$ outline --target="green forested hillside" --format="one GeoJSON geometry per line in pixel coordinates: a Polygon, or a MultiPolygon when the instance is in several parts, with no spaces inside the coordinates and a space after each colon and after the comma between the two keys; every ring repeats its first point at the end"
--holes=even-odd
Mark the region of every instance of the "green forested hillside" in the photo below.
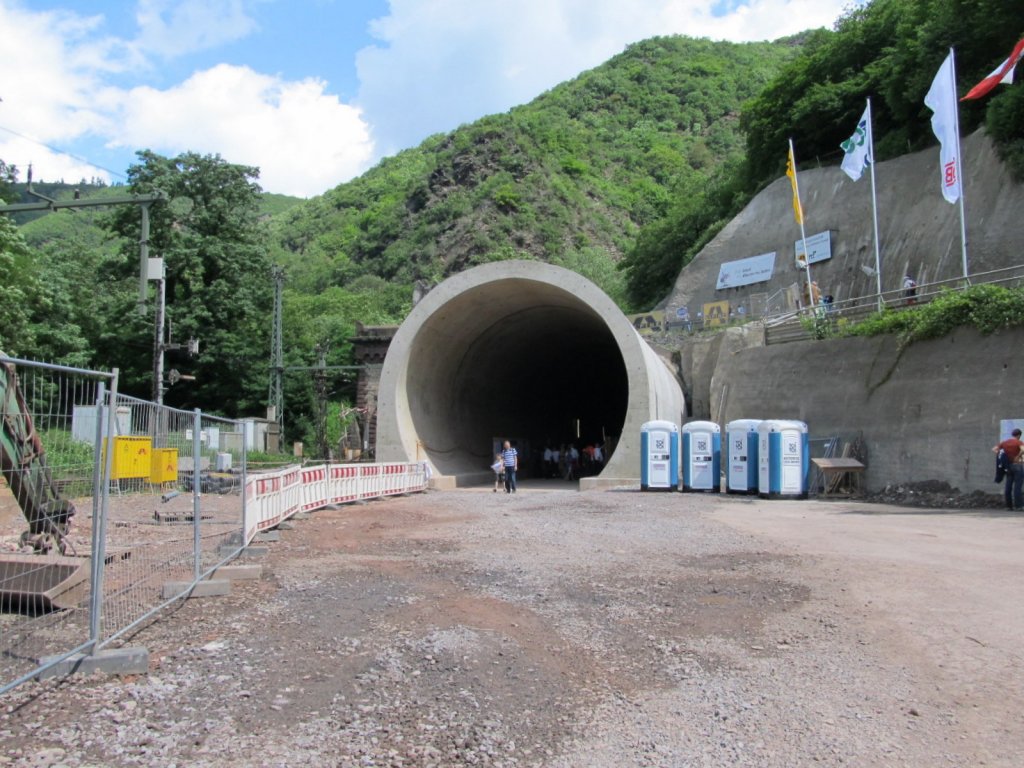
{"type": "Polygon", "coordinates": [[[675,198],[704,183],[744,153],[739,126],[740,104],[757,94],[797,51],[792,43],[734,44],[667,36],[637,43],[605,64],[505,114],[489,116],[387,159],[362,176],[290,211],[276,223],[281,250],[274,257],[288,267],[290,290],[309,294],[371,274],[397,282],[434,281],[478,263],[513,258],[534,258],[573,268],[594,280],[621,302],[626,302],[621,273],[614,267],[642,227],[663,217],[675,198]]]}
{"type": "MultiPolygon", "coordinates": [[[[886,159],[934,144],[930,112],[922,101],[951,46],[955,48],[958,89],[962,95],[1003,61],[1024,34],[1024,17],[1020,0],[875,0],[862,6],[853,6],[832,30],[819,30],[808,34],[800,50],[756,97],[744,105],[741,123],[746,139],[746,159],[726,171],[711,187],[680,198],[666,217],[645,229],[624,260],[630,298],[635,304],[650,305],[665,297],[666,286],[713,235],[762,187],[783,174],[789,137],[793,139],[799,164],[838,164],[843,156],[839,144],[850,136],[864,110],[866,98],[872,98],[877,159],[886,159]]],[[[1000,86],[984,100],[963,102],[960,107],[960,133],[967,134],[983,123],[1013,171],[1024,179],[1024,86],[1000,86]]]]}

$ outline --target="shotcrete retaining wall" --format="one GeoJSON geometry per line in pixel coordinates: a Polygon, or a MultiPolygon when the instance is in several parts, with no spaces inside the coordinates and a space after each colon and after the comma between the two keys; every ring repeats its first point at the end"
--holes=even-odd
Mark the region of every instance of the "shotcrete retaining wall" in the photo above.
{"type": "Polygon", "coordinates": [[[1023,330],[1010,330],[984,337],[972,329],[962,329],[943,339],[912,344],[900,353],[897,339],[891,336],[799,342],[751,348],[743,338],[743,329],[727,331],[716,346],[712,377],[709,384],[711,413],[723,423],[740,418],[793,418],[808,422],[811,438],[838,435],[848,439],[862,433],[868,448],[867,488],[876,491],[891,483],[943,480],[963,491],[999,492],[993,481],[995,459],[990,449],[998,440],[1000,419],[1024,418],[1024,401],[1019,394],[1024,381],[1023,330]]]}
{"type": "Polygon", "coordinates": [[[602,442],[606,436],[616,445],[599,476],[580,480],[582,489],[639,480],[639,431],[642,423],[658,418],[681,422],[686,409],[683,394],[670,368],[643,340],[612,300],[593,284],[574,272],[537,262],[509,261],[480,266],[459,274],[440,284],[415,306],[392,340],[382,371],[378,404],[377,458],[382,461],[428,461],[438,485],[450,486],[488,479],[493,439],[507,437],[542,450],[544,441],[602,442]]]}

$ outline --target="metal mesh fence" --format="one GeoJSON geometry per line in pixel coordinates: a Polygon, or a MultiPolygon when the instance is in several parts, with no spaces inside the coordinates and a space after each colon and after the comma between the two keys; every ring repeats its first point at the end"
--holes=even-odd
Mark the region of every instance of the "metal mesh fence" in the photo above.
{"type": "Polygon", "coordinates": [[[116,377],[112,374],[39,364],[0,356],[0,617],[0,690],[36,670],[44,658],[67,656],[90,644],[96,602],[92,601],[94,526],[102,500],[100,453],[95,449],[103,422],[102,403],[116,377]]]}
{"type": "Polygon", "coordinates": [[[204,575],[236,554],[242,548],[243,495],[246,448],[245,424],[178,410],[123,396],[116,397],[117,424],[110,484],[111,488],[106,528],[103,585],[103,643],[109,642],[150,616],[168,601],[182,596],[204,575]]]}
{"type": "Polygon", "coordinates": [[[178,410],[117,394],[117,375],[0,357],[0,647],[0,692],[6,691],[68,657],[113,643],[171,602],[187,595],[197,582],[242,549],[247,434],[244,423],[178,410]]]}

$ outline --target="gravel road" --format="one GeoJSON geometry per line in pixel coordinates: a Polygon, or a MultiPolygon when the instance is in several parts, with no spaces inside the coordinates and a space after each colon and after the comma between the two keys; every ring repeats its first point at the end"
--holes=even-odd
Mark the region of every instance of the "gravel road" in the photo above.
{"type": "Polygon", "coordinates": [[[24,686],[0,699],[0,766],[531,766],[550,768],[649,766],[1019,766],[1024,747],[1020,588],[1024,581],[1024,516],[980,511],[923,510],[853,502],[786,501],[629,491],[577,493],[549,483],[509,495],[478,489],[423,494],[325,510],[297,522],[261,559],[263,579],[236,583],[229,597],[190,600],[131,639],[150,650],[150,674],[131,678],[79,677],[24,686]]]}

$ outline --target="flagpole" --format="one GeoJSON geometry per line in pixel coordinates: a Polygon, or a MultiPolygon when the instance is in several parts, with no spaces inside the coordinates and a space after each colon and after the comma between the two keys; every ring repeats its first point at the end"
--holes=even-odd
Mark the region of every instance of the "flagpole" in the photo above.
{"type": "Polygon", "coordinates": [[[792,138],[790,136],[789,141],[789,154],[792,159],[793,169],[793,185],[800,211],[799,219],[801,234],[801,239],[804,251],[804,260],[807,284],[807,294],[809,304],[813,312],[814,297],[813,293],[810,268],[810,255],[807,247],[802,203],[799,192],[799,187],[797,177],[797,169],[795,155],[792,138]]]}
{"type": "Polygon", "coordinates": [[[875,163],[873,141],[873,119],[870,98],[867,98],[868,129],[869,151],[871,179],[873,224],[874,228],[874,243],[876,266],[876,279],[878,295],[878,306],[880,313],[883,309],[882,288],[880,258],[880,249],[875,172],[875,163]]]}
{"type": "Polygon", "coordinates": [[[959,103],[956,90],[955,59],[954,50],[951,46],[950,51],[952,74],[952,99],[955,129],[956,151],[956,169],[960,186],[959,204],[960,214],[960,225],[962,249],[962,267],[964,279],[969,285],[966,230],[965,197],[966,186],[962,171],[962,160],[960,140],[959,117],[959,103]]]}

